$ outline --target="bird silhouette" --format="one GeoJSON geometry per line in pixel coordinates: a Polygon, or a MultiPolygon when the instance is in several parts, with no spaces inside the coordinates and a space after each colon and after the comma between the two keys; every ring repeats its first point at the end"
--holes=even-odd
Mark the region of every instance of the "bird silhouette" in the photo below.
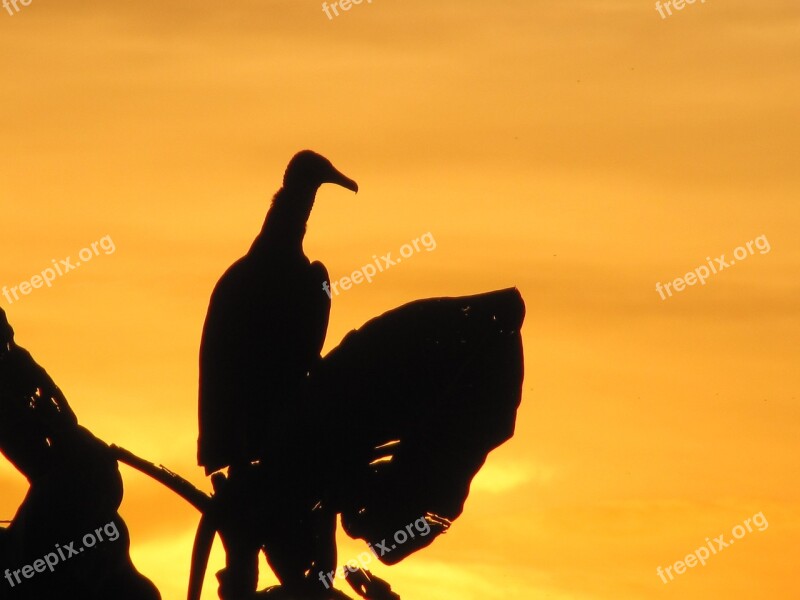
{"type": "Polygon", "coordinates": [[[282,188],[275,194],[261,231],[246,254],[229,268],[218,282],[212,294],[204,327],[200,352],[199,420],[198,461],[208,474],[230,465],[244,465],[261,458],[272,449],[284,449],[299,390],[312,367],[319,359],[327,328],[330,310],[330,298],[322,289],[329,276],[322,263],[309,261],[302,248],[307,223],[319,186],[332,182],[357,193],[357,183],[346,177],[321,155],[306,149],[294,155],[286,170],[282,188]]]}
{"type": "MultiPolygon", "coordinates": [[[[327,181],[357,192],[358,186],[317,153],[302,151],[291,160],[260,232],[247,254],[227,270],[212,293],[201,344],[198,461],[213,478],[215,498],[201,520],[193,552],[189,598],[198,599],[215,531],[219,531],[226,553],[226,568],[218,573],[220,599],[254,598],[258,576],[258,554],[262,549],[281,586],[268,592],[299,600],[329,600],[342,597],[331,587],[336,563],[336,515],[350,537],[366,540],[381,563],[394,564],[432,543],[462,513],[472,480],[490,451],[512,437],[523,377],[521,328],[525,310],[520,293],[513,288],[464,297],[422,299],[384,313],[349,334],[324,358],[320,357],[331,308],[328,274],[322,263],[311,263],[303,251],[303,238],[318,188],[327,181]],[[227,478],[217,471],[228,466],[227,478]]],[[[351,578],[348,582],[360,596],[371,599],[396,597],[387,584],[351,578]]]]}

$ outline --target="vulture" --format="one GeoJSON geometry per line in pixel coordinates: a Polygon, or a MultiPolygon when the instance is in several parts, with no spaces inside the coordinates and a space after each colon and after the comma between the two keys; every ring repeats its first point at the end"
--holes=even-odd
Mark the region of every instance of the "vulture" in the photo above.
{"type": "MultiPolygon", "coordinates": [[[[260,233],[247,253],[226,271],[212,293],[200,349],[198,462],[214,482],[213,508],[200,520],[193,553],[189,599],[199,598],[215,532],[219,532],[226,550],[226,568],[218,573],[221,598],[253,597],[258,579],[258,554],[262,551],[281,585],[263,596],[321,600],[343,597],[331,587],[337,560],[336,536],[337,514],[348,537],[366,541],[383,564],[394,564],[431,544],[462,514],[473,478],[491,451],[513,436],[524,374],[521,329],[526,312],[522,296],[514,287],[461,297],[424,298],[385,312],[350,333],[324,359],[321,355],[331,309],[328,274],[321,262],[310,262],[303,252],[303,240],[317,190],[324,183],[335,183],[357,193],[358,186],[317,153],[304,150],[291,159],[260,233]],[[229,466],[227,478],[217,472],[229,466]]],[[[382,597],[355,577],[349,583],[363,599],[382,597]]]]}
{"type": "Polygon", "coordinates": [[[203,330],[200,352],[198,464],[210,474],[226,467],[249,464],[285,447],[295,428],[290,426],[298,413],[297,404],[310,371],[319,362],[328,324],[331,300],[322,285],[328,282],[328,270],[319,262],[310,262],[302,250],[307,223],[319,187],[326,183],[336,184],[354,192],[358,191],[357,183],[340,172],[325,157],[306,149],[295,155],[288,164],[281,189],[275,194],[261,230],[246,255],[238,260],[223,274],[212,294],[203,330]]]}

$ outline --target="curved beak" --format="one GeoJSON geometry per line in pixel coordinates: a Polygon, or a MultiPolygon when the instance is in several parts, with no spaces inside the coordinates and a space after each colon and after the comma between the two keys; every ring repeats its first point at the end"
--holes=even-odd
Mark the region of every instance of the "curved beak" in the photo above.
{"type": "Polygon", "coordinates": [[[339,171],[337,169],[333,168],[330,176],[327,180],[328,183],[333,183],[352,191],[356,193],[358,192],[358,184],[353,180],[347,177],[339,171]]]}

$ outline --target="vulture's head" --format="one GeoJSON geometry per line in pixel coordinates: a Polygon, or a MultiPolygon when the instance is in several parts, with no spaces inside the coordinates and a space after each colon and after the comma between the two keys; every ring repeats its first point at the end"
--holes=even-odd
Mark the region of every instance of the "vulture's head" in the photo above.
{"type": "Polygon", "coordinates": [[[284,175],[284,188],[310,188],[315,190],[325,183],[331,183],[339,185],[354,192],[358,192],[358,186],[356,182],[344,175],[334,167],[328,159],[310,150],[304,150],[295,155],[291,160],[284,175]]]}

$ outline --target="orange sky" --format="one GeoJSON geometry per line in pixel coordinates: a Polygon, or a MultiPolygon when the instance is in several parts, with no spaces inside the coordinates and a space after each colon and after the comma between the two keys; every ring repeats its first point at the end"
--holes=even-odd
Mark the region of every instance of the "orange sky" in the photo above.
{"type": "MultiPolygon", "coordinates": [[[[306,241],[306,254],[325,263],[335,279],[429,231],[438,247],[334,298],[327,348],[369,318],[416,297],[467,294],[516,284],[526,300],[526,379],[516,438],[491,455],[460,518],[446,536],[398,566],[376,568],[406,600],[791,599],[800,594],[795,572],[800,530],[798,359],[800,355],[798,197],[800,190],[800,4],[795,0],[706,0],[661,19],[651,0],[372,1],[329,20],[316,0],[175,1],[171,2],[35,0],[16,15],[0,12],[2,262],[0,285],[13,286],[108,234],[117,248],[12,304],[0,297],[18,337],[64,389],[79,417],[95,434],[172,468],[209,489],[195,463],[197,350],[209,294],[226,266],[248,249],[291,154],[305,146],[320,151],[361,184],[359,195],[329,186],[320,190],[306,241]],[[665,586],[655,573],[761,511],[770,523],[665,586]],[[771,247],[664,301],[654,289],[763,234],[771,247]]],[[[147,479],[124,467],[126,495],[122,510],[132,532],[134,560],[169,600],[184,597],[197,513],[147,479]]],[[[0,463],[0,518],[10,518],[24,493],[25,481],[5,463],[0,463]]],[[[215,598],[214,572],[223,563],[217,548],[203,598],[215,598]]],[[[342,563],[365,548],[341,538],[342,563]]]]}

